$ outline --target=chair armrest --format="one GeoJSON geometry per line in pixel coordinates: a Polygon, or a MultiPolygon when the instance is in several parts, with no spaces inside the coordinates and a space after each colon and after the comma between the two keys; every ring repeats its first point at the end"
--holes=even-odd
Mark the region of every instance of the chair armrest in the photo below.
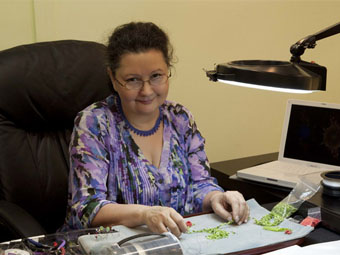
{"type": "Polygon", "coordinates": [[[22,208],[15,204],[4,200],[0,200],[0,224],[1,228],[5,228],[7,232],[11,233],[16,239],[21,238],[47,234],[46,232],[40,224],[26,211],[22,208]]]}

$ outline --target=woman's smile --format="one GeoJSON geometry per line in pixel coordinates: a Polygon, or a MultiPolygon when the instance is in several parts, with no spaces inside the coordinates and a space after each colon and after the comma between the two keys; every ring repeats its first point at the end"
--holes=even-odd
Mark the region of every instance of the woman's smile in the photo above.
{"type": "Polygon", "coordinates": [[[152,103],[154,99],[155,98],[149,98],[145,99],[137,99],[136,101],[143,104],[148,105],[148,104],[152,104],[152,103]]]}

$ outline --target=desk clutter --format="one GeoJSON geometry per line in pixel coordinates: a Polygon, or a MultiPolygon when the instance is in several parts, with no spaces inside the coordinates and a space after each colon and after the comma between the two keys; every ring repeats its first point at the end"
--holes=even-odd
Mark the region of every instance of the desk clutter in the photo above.
{"type": "Polygon", "coordinates": [[[311,232],[314,228],[310,226],[305,226],[287,219],[285,219],[277,225],[271,227],[270,231],[255,223],[271,212],[258,204],[253,198],[247,201],[251,213],[248,222],[240,225],[226,222],[216,215],[211,213],[185,218],[190,224],[188,233],[183,233],[178,239],[170,233],[165,233],[160,235],[149,232],[146,226],[142,226],[135,228],[128,228],[124,226],[115,226],[111,228],[104,228],[88,229],[22,239],[0,244],[0,255],[11,255],[18,254],[22,255],[75,254],[129,254],[133,255],[142,254],[169,254],[178,255],[182,254],[187,255],[196,254],[231,254],[259,248],[263,249],[267,247],[273,250],[278,245],[282,247],[295,244],[311,232]]]}
{"type": "Polygon", "coordinates": [[[39,255],[49,255],[58,254],[62,255],[67,254],[84,254],[80,247],[78,243],[78,237],[84,235],[98,234],[104,232],[111,232],[115,230],[108,229],[90,228],[91,229],[71,231],[64,233],[59,233],[47,235],[37,236],[28,238],[13,240],[9,242],[0,243],[0,255],[39,255]]]}
{"type": "Polygon", "coordinates": [[[160,255],[164,254],[181,255],[183,254],[179,240],[172,233],[157,234],[151,233],[142,227],[137,230],[133,230],[120,226],[114,228],[104,227],[54,234],[43,236],[39,236],[6,242],[0,244],[0,255],[42,255],[91,254],[95,255],[116,254],[114,255],[127,254],[135,255],[142,254],[148,255],[155,254],[160,255]]]}

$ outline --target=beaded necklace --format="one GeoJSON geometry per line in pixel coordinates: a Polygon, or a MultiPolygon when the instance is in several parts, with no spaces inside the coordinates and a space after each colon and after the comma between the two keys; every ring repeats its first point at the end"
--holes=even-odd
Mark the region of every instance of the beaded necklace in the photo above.
{"type": "Polygon", "coordinates": [[[128,127],[128,128],[136,134],[140,136],[150,136],[154,134],[159,129],[162,118],[162,111],[160,106],[159,108],[159,115],[153,128],[149,130],[145,131],[144,130],[140,130],[136,128],[129,122],[124,113],[122,108],[121,101],[119,97],[117,97],[117,101],[118,109],[128,127]]]}

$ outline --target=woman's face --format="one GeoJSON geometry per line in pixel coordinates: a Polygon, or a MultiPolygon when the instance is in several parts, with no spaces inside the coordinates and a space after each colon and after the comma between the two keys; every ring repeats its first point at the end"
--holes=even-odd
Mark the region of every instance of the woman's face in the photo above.
{"type": "Polygon", "coordinates": [[[157,50],[147,50],[149,51],[138,53],[128,53],[122,56],[119,67],[116,69],[115,76],[110,72],[109,73],[115,90],[119,94],[124,112],[126,116],[141,115],[147,115],[158,114],[158,107],[163,104],[168,94],[169,85],[167,80],[163,85],[151,86],[149,82],[144,82],[144,85],[139,89],[129,89],[124,86],[128,81],[140,80],[147,81],[151,78],[161,75],[168,75],[168,67],[164,59],[162,52],[157,50]]]}

